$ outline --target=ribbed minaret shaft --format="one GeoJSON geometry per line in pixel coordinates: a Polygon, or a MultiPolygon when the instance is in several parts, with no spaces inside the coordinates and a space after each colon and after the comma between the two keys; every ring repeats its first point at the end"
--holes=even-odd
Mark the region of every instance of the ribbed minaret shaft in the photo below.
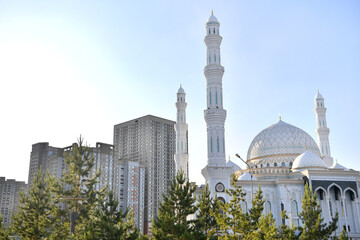
{"type": "Polygon", "coordinates": [[[207,47],[207,65],[204,69],[204,73],[207,81],[207,108],[204,112],[204,116],[206,121],[207,126],[208,164],[210,166],[223,166],[226,164],[225,149],[225,144],[224,127],[226,116],[226,112],[223,108],[223,100],[222,79],[224,72],[224,68],[221,64],[220,49],[222,38],[219,34],[219,28],[220,24],[214,16],[212,15],[206,25],[206,36],[204,40],[207,47]]]}
{"type": "Polygon", "coordinates": [[[321,154],[327,166],[328,167],[332,166],[333,162],[333,160],[331,156],[329,138],[329,134],[330,130],[327,126],[326,115],[326,110],[327,110],[324,103],[324,99],[320,93],[319,94],[319,90],[317,94],[315,97],[315,107],[314,111],[316,115],[317,128],[316,131],[315,131],[318,137],[318,143],[321,154]]]}
{"type": "Polygon", "coordinates": [[[176,165],[176,173],[182,169],[185,174],[188,180],[188,126],[186,122],[186,108],[187,104],[185,100],[186,93],[185,92],[181,85],[177,93],[177,100],[176,104],[177,112],[177,120],[175,125],[176,137],[176,153],[174,157],[176,165]]]}

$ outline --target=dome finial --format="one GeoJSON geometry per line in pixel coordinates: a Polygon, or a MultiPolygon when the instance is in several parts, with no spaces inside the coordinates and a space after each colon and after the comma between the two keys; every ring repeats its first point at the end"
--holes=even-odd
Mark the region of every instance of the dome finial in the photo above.
{"type": "Polygon", "coordinates": [[[182,84],[180,84],[180,88],[182,88],[182,84]]]}
{"type": "Polygon", "coordinates": [[[281,118],[281,114],[279,112],[279,121],[283,120],[281,118]]]}
{"type": "Polygon", "coordinates": [[[213,15],[213,8],[211,11],[211,15],[213,15]]]}

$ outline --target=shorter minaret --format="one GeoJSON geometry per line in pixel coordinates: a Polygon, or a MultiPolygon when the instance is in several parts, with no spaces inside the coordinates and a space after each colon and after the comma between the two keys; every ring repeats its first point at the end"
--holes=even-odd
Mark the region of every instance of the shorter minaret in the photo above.
{"type": "Polygon", "coordinates": [[[176,137],[176,153],[174,157],[176,165],[176,173],[182,169],[185,175],[188,180],[188,126],[186,122],[186,108],[187,104],[185,101],[185,97],[186,95],[184,90],[181,85],[177,93],[177,100],[176,104],[177,112],[177,120],[175,125],[176,137]]]}
{"type": "Polygon", "coordinates": [[[333,158],[331,156],[329,140],[329,133],[330,131],[328,127],[327,129],[326,112],[326,108],[324,103],[324,99],[320,93],[319,94],[319,90],[317,94],[315,97],[315,107],[314,111],[316,114],[317,127],[316,131],[315,131],[318,137],[318,143],[321,154],[321,156],[324,160],[327,167],[328,167],[332,166],[333,162],[333,158]]]}

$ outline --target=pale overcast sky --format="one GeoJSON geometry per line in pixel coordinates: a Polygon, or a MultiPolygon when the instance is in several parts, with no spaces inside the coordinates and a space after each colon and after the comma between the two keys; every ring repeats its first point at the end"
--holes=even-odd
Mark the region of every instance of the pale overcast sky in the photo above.
{"type": "Polygon", "coordinates": [[[234,156],[238,152],[244,159],[252,139],[263,129],[278,121],[278,114],[282,115],[282,120],[306,131],[317,141],[315,131],[314,97],[318,89],[325,99],[332,155],[341,164],[360,171],[360,158],[357,152],[360,133],[360,0],[339,1],[326,0],[282,1],[253,0],[243,1],[165,1],[14,1],[0,0],[0,151],[0,176],[27,181],[31,145],[38,142],[49,142],[51,146],[64,147],[75,142],[81,133],[92,147],[97,142],[113,143],[113,125],[149,114],[173,120],[176,115],[175,103],[177,90],[181,82],[187,94],[187,119],[189,126],[189,150],[190,180],[200,184],[204,182],[201,172],[207,161],[206,148],[206,126],[202,111],[206,108],[206,81],[202,71],[206,63],[205,24],[213,9],[215,15],[221,23],[220,33],[223,38],[221,53],[222,65],[226,68],[223,80],[224,107],[227,111],[227,119],[225,123],[226,153],[235,162],[244,167],[234,156]]]}

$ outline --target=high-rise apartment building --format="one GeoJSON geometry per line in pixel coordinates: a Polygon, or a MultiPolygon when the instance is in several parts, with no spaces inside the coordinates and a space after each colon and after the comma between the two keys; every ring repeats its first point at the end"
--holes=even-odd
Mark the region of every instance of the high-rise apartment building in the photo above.
{"type": "Polygon", "coordinates": [[[45,172],[48,172],[53,175],[57,178],[60,178],[64,169],[65,169],[65,165],[63,159],[64,148],[61,148],[49,146],[49,142],[43,142],[41,143],[37,143],[32,145],[32,152],[31,150],[29,169],[28,184],[31,185],[33,179],[36,175],[37,171],[40,169],[45,172]]]}
{"type": "Polygon", "coordinates": [[[102,172],[101,173],[99,180],[98,178],[99,182],[95,187],[99,190],[107,186],[109,190],[113,189],[114,164],[114,149],[113,145],[104,143],[97,142],[96,147],[92,148],[90,148],[90,150],[93,154],[95,160],[95,164],[93,168],[91,174],[90,178],[94,175],[96,170],[100,170],[102,172]]]}
{"type": "Polygon", "coordinates": [[[123,211],[130,210],[133,216],[135,225],[143,232],[144,230],[144,218],[145,196],[145,166],[137,162],[130,161],[126,160],[119,160],[115,163],[114,184],[114,191],[119,201],[120,209],[123,211]]]}
{"type": "Polygon", "coordinates": [[[159,205],[162,200],[162,194],[167,194],[170,183],[175,175],[175,167],[174,156],[176,148],[175,143],[176,136],[174,128],[175,122],[150,115],[122,123],[114,126],[114,136],[115,158],[116,160],[137,162],[145,166],[145,191],[144,222],[144,233],[149,233],[149,229],[152,219],[157,216],[159,205]]]}
{"type": "MultiPolygon", "coordinates": [[[[64,159],[64,153],[72,150],[73,146],[77,144],[75,143],[67,147],[61,148],[49,146],[49,142],[44,142],[42,143],[37,143],[32,145],[32,150],[30,160],[29,174],[28,183],[32,184],[31,183],[38,170],[41,168],[45,173],[48,172],[52,175],[58,178],[62,177],[63,171],[67,168],[64,159]]],[[[89,147],[89,150],[92,154],[95,160],[95,164],[90,175],[91,178],[94,175],[96,170],[101,170],[101,174],[99,180],[99,182],[96,187],[100,189],[108,185],[108,189],[113,189],[113,181],[114,163],[113,158],[114,156],[113,145],[97,142],[95,147],[89,147]]]]}
{"type": "Polygon", "coordinates": [[[10,179],[6,180],[5,177],[0,177],[0,213],[3,217],[3,222],[5,226],[9,226],[11,222],[11,215],[14,211],[15,214],[17,211],[19,200],[19,194],[21,190],[26,191],[27,187],[26,183],[22,181],[17,181],[13,179],[10,179]]]}

